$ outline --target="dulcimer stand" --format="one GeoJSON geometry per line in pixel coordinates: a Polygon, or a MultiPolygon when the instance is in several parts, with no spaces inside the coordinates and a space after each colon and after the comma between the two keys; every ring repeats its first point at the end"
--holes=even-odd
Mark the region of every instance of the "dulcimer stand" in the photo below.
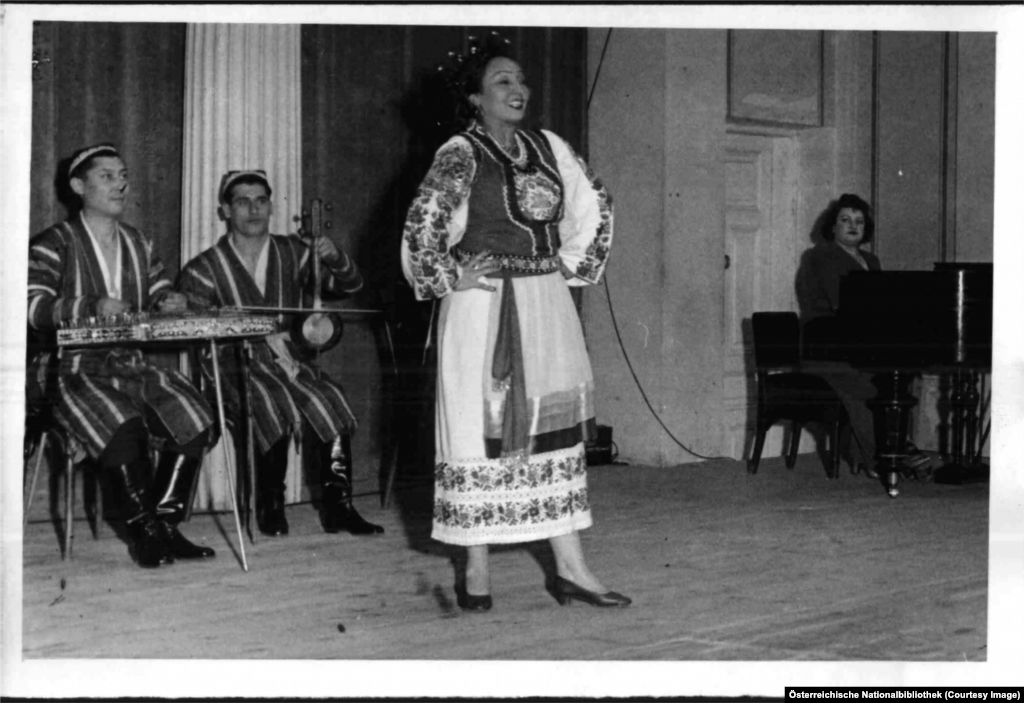
{"type": "Polygon", "coordinates": [[[212,359],[218,420],[221,428],[221,441],[226,477],[231,498],[233,515],[239,542],[239,553],[243,571],[248,571],[248,566],[233,472],[227,447],[226,423],[220,367],[218,357],[218,341],[247,339],[273,333],[277,329],[276,317],[254,315],[240,315],[234,310],[223,310],[210,315],[180,314],[150,315],[146,313],[131,313],[102,318],[91,318],[64,324],[58,332],[58,344],[61,350],[109,345],[157,344],[162,345],[203,342],[208,345],[212,359]]]}

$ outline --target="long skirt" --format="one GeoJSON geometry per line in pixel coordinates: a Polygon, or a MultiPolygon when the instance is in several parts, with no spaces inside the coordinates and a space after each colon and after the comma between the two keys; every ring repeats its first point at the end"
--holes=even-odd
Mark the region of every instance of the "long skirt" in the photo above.
{"type": "Polygon", "coordinates": [[[873,374],[854,368],[846,362],[810,360],[802,365],[803,370],[820,375],[829,383],[836,392],[847,411],[850,423],[850,433],[853,441],[844,441],[840,449],[841,456],[853,467],[859,463],[874,469],[876,448],[873,414],[866,403],[876,397],[878,392],[872,380],[873,374]]]}
{"type": "Polygon", "coordinates": [[[593,524],[587,488],[584,441],[594,422],[593,377],[579,320],[565,280],[559,273],[512,279],[518,312],[531,439],[544,439],[531,445],[539,448],[514,457],[496,457],[486,441],[500,431],[506,391],[496,384],[491,374],[503,281],[490,279],[497,292],[474,289],[449,294],[442,302],[438,330],[438,377],[434,508],[432,537],[440,541],[463,546],[531,541],[567,534],[593,524]]]}

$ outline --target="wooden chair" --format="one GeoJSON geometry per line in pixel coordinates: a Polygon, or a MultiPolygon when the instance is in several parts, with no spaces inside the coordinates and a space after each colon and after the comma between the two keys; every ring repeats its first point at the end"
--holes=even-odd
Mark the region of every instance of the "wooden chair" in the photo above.
{"type": "MultiPolygon", "coordinates": [[[[25,462],[29,460],[34,452],[36,457],[24,505],[23,527],[27,524],[44,458],[46,458],[48,448],[55,449],[59,446],[64,466],[63,547],[62,561],[71,557],[74,532],[74,472],[76,465],[74,461],[74,451],[70,448],[67,434],[45,410],[36,415],[30,408],[26,424],[25,462]]],[[[98,539],[100,516],[94,500],[91,504],[87,497],[84,505],[93,538],[98,539]]],[[[85,481],[89,480],[91,475],[87,474],[85,481]]],[[[79,465],[84,468],[87,464],[83,463],[79,465]]]]}
{"type": "MultiPolygon", "coordinates": [[[[27,328],[26,365],[32,376],[25,383],[25,432],[23,446],[23,459],[27,473],[29,461],[35,456],[30,478],[26,476],[27,490],[24,495],[23,527],[27,525],[44,459],[51,467],[50,476],[59,471],[62,463],[64,476],[63,531],[59,528],[60,517],[56,496],[51,492],[50,505],[51,517],[63,538],[62,560],[71,557],[74,526],[75,451],[67,433],[54,417],[53,400],[46,392],[46,388],[56,381],[53,377],[59,357],[55,339],[50,335],[27,328]]],[[[84,494],[85,512],[93,538],[98,540],[101,517],[97,501],[96,481],[90,462],[81,462],[78,466],[84,470],[84,494]]]]}
{"type": "Polygon", "coordinates": [[[831,386],[821,376],[800,371],[800,324],[796,312],[757,312],[752,315],[757,402],[756,434],[752,456],[748,466],[748,473],[756,474],[768,429],[780,421],[790,421],[792,425],[792,437],[785,461],[787,468],[792,469],[795,464],[802,426],[807,423],[818,423],[828,427],[831,440],[830,460],[826,464],[826,476],[838,479],[840,463],[839,441],[841,429],[848,421],[843,404],[831,386]]]}

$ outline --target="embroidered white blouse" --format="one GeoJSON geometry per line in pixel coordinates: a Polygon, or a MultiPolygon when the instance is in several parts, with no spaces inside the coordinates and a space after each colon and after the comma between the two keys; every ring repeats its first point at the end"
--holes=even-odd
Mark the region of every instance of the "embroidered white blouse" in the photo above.
{"type": "MultiPolygon", "coordinates": [[[[456,134],[437,151],[431,168],[421,184],[409,210],[401,245],[401,257],[403,272],[419,300],[443,297],[453,291],[461,270],[450,252],[466,232],[469,199],[476,170],[474,151],[466,137],[456,134]]],[[[560,247],[558,254],[566,268],[575,275],[567,283],[572,286],[598,283],[607,261],[613,236],[612,198],[587,165],[566,142],[550,131],[542,130],[552,147],[564,189],[563,217],[559,224],[560,247]]]]}

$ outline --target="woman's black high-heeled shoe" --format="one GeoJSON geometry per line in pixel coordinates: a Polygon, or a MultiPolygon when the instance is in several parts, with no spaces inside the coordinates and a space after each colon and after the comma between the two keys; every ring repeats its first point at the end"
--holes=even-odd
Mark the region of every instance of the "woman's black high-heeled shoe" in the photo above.
{"type": "Polygon", "coordinates": [[[470,594],[463,588],[457,588],[456,593],[458,606],[463,610],[476,611],[489,611],[492,607],[493,603],[491,595],[474,595],[470,594]]]}
{"type": "Polygon", "coordinates": [[[560,605],[565,605],[574,599],[598,607],[623,607],[632,603],[631,599],[619,593],[612,591],[599,593],[585,589],[562,577],[556,576],[554,588],[554,595],[560,605]]]}

